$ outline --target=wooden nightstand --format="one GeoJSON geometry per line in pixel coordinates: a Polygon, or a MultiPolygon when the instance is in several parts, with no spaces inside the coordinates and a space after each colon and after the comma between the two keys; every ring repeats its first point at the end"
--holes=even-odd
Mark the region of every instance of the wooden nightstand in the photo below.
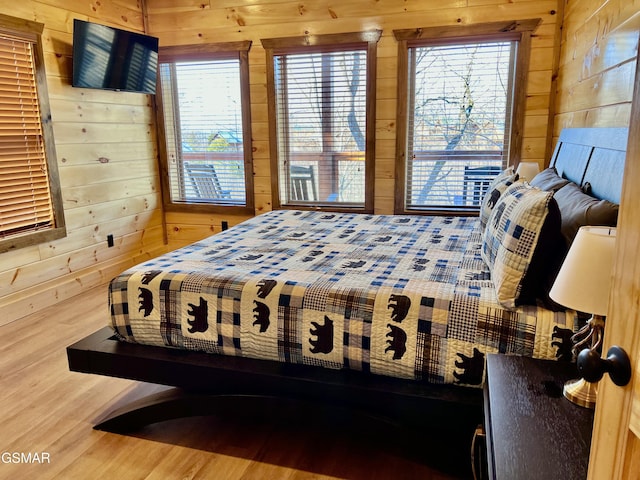
{"type": "Polygon", "coordinates": [[[490,479],[500,480],[539,479],[585,479],[587,474],[594,411],[573,404],[562,396],[563,381],[577,377],[575,364],[501,355],[487,355],[487,380],[485,384],[485,421],[488,473],[490,479]]]}

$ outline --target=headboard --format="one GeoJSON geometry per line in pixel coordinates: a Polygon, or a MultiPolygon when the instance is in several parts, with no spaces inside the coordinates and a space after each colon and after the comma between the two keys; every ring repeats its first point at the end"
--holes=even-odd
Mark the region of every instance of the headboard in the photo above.
{"type": "Polygon", "coordinates": [[[628,128],[568,128],[562,130],[549,165],[554,166],[558,174],[583,187],[588,183],[590,187],[590,194],[600,199],[604,199],[620,204],[625,159],[628,136],[628,128]]]}

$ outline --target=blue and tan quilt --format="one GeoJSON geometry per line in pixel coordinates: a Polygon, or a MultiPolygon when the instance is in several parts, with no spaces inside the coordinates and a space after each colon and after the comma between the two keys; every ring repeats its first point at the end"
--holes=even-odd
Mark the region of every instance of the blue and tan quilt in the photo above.
{"type": "Polygon", "coordinates": [[[489,272],[481,257],[481,228],[478,218],[346,214],[279,210],[260,215],[221,233],[139,265],[119,275],[110,284],[111,325],[122,341],[340,369],[344,368],[434,383],[483,384],[486,353],[501,353],[553,359],[571,357],[569,337],[578,326],[575,311],[554,312],[537,306],[524,306],[509,311],[498,304],[489,272]]]}

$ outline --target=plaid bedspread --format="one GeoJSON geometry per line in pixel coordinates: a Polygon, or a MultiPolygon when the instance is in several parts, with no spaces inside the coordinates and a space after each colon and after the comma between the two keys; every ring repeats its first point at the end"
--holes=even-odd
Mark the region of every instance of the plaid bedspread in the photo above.
{"type": "Polygon", "coordinates": [[[578,326],[575,311],[555,312],[532,306],[505,311],[497,302],[489,273],[480,255],[481,233],[478,218],[363,215],[278,210],[259,216],[218,234],[130,269],[112,280],[109,291],[112,326],[120,339],[131,342],[335,368],[344,368],[436,383],[483,384],[486,353],[495,352],[546,358],[571,358],[569,337],[578,326]]]}

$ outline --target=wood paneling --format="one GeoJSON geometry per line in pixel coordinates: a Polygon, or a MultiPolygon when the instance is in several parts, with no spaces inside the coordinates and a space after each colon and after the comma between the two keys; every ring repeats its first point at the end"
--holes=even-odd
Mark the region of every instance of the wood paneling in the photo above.
{"type": "Polygon", "coordinates": [[[0,5],[0,13],[44,23],[43,42],[47,78],[64,211],[67,225],[67,237],[58,240],[0,255],[0,325],[14,320],[103,283],[133,264],[165,252],[164,218],[160,199],[153,97],[149,95],[71,88],[73,17],[142,32],[142,11],[137,0],[119,0],[115,2],[87,2],[76,0],[25,0],[0,5]],[[108,234],[114,235],[115,246],[108,249],[106,239],[108,234]]]}
{"type": "Polygon", "coordinates": [[[557,91],[556,115],[554,125],[554,138],[564,127],[628,126],[633,88],[640,22],[640,2],[627,0],[568,0],[565,8],[557,91]]]}
{"type": "MultiPolygon", "coordinates": [[[[393,36],[392,30],[425,27],[443,27],[454,30],[457,26],[489,22],[541,18],[542,22],[531,38],[532,49],[525,116],[525,137],[523,141],[523,158],[543,163],[550,154],[547,150],[547,131],[543,126],[551,112],[554,53],[559,42],[560,0],[525,1],[489,0],[465,0],[408,2],[404,0],[344,0],[336,4],[322,1],[302,2],[287,0],[233,0],[196,2],[191,0],[146,0],[149,33],[159,37],[161,45],[200,44],[214,42],[249,40],[253,41],[249,56],[250,65],[252,129],[253,134],[256,213],[269,210],[272,178],[270,166],[265,54],[260,39],[290,37],[312,34],[330,34],[382,29],[382,36],[378,44],[377,65],[376,141],[374,210],[378,213],[393,213],[393,206],[397,89],[397,43],[393,36]]],[[[210,234],[211,230],[193,222],[193,216],[167,215],[169,246],[173,248],[200,235],[210,234]]],[[[217,215],[210,224],[218,225],[223,218],[217,215]]]]}
{"type": "MultiPolygon", "coordinates": [[[[633,96],[640,26],[640,2],[636,0],[568,0],[565,9],[559,73],[557,85],[557,103],[553,134],[556,138],[564,127],[628,126],[631,116],[631,104],[633,96]]],[[[596,413],[589,473],[589,478],[637,478],[640,459],[640,439],[629,430],[628,405],[624,391],[607,380],[601,382],[596,413]]],[[[615,271],[616,291],[626,291],[622,295],[616,296],[611,307],[611,324],[607,323],[604,350],[615,342],[629,350],[635,372],[635,390],[638,391],[638,370],[640,366],[636,345],[625,343],[637,338],[637,323],[625,321],[637,314],[638,297],[636,272],[632,259],[637,258],[638,245],[637,220],[636,194],[623,194],[621,209],[618,263],[623,266],[615,271]]],[[[627,180],[624,192],[636,191],[637,166],[627,163],[625,173],[627,180]]],[[[628,156],[627,161],[637,161],[637,151],[635,156],[628,156]]]]}

